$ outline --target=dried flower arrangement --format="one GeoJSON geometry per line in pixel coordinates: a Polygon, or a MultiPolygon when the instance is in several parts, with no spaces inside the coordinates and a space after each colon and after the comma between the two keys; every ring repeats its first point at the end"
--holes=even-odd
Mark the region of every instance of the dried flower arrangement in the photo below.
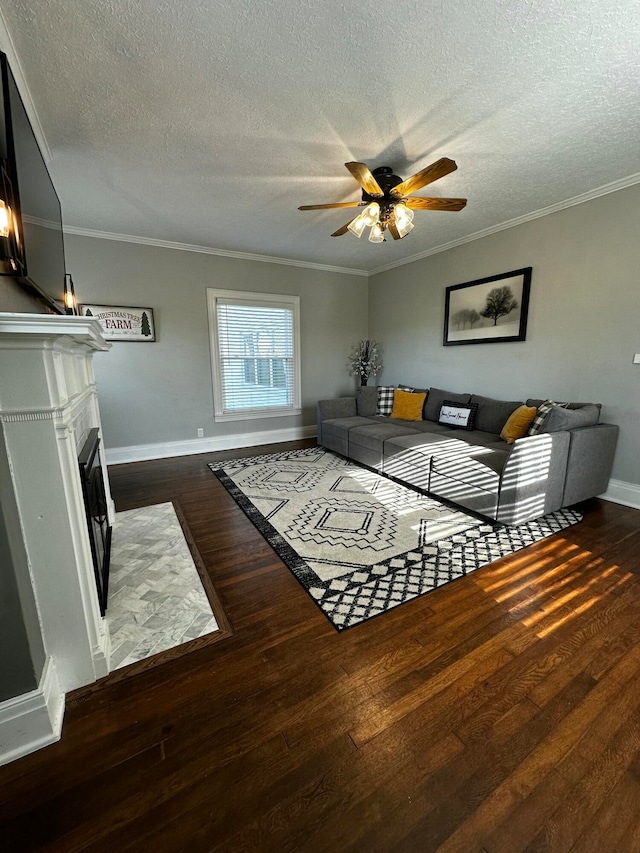
{"type": "Polygon", "coordinates": [[[351,354],[348,359],[348,365],[350,372],[359,377],[362,386],[366,386],[370,376],[376,376],[382,371],[383,363],[379,346],[376,341],[370,340],[362,340],[358,343],[353,345],[351,354]]]}

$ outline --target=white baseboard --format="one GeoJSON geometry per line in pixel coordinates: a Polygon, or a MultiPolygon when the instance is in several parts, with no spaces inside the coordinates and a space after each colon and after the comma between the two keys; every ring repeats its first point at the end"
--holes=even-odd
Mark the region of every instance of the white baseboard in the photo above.
{"type": "Polygon", "coordinates": [[[65,702],[65,695],[60,688],[53,658],[47,657],[38,689],[0,703],[0,766],[29,754],[60,739],[65,702]]]}
{"type": "Polygon", "coordinates": [[[106,461],[109,465],[196,454],[292,441],[316,437],[316,425],[278,430],[271,430],[241,434],[234,434],[217,437],[115,448],[106,448],[105,453],[106,461]]]}
{"type": "Polygon", "coordinates": [[[606,492],[600,495],[599,497],[606,500],[634,508],[640,509],[640,485],[614,479],[610,479],[606,492]]]}

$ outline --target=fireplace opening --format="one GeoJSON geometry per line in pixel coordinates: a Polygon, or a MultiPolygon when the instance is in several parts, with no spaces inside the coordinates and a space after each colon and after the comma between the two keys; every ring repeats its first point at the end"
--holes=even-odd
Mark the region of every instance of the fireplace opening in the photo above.
{"type": "Polygon", "coordinates": [[[78,459],[85,506],[94,572],[96,582],[100,612],[104,617],[107,607],[109,572],[112,528],[109,524],[102,466],[100,458],[100,440],[98,427],[90,430],[87,439],[80,452],[78,459]]]}

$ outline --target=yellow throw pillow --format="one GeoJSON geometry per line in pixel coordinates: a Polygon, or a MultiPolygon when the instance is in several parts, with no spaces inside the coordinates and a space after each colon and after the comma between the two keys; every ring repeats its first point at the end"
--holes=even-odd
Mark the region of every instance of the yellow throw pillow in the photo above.
{"type": "Polygon", "coordinates": [[[422,393],[406,392],[395,388],[394,394],[393,407],[390,417],[412,421],[422,421],[423,406],[426,398],[426,393],[422,393]]]}
{"type": "Polygon", "coordinates": [[[513,444],[518,439],[525,436],[536,415],[537,411],[536,407],[531,407],[523,405],[515,410],[508,418],[500,434],[500,438],[509,444],[513,444]]]}

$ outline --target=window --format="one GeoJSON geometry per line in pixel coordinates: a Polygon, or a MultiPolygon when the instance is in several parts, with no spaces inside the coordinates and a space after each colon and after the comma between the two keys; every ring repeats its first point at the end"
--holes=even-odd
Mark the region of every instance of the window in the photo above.
{"type": "Polygon", "coordinates": [[[215,419],[220,421],[262,417],[272,417],[300,413],[299,320],[299,297],[208,289],[209,318],[211,335],[215,419]]]}

